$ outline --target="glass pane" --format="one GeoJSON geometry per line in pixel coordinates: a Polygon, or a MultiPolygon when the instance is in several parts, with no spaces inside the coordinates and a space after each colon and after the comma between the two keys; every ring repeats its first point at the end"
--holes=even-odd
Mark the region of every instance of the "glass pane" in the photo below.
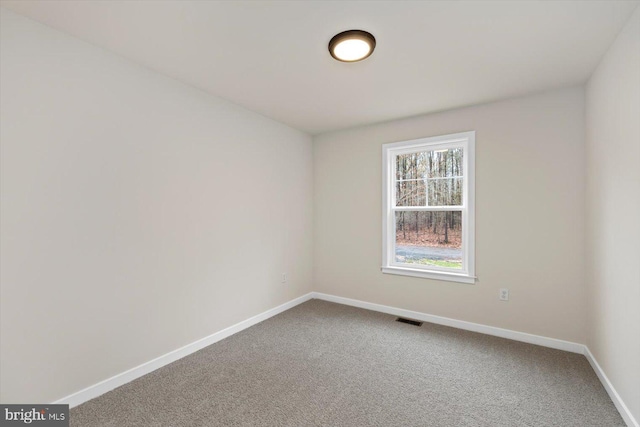
{"type": "Polygon", "coordinates": [[[426,185],[424,180],[420,179],[421,180],[416,180],[396,181],[396,206],[426,206],[426,185]]]}
{"type": "Polygon", "coordinates": [[[443,177],[454,177],[463,176],[463,148],[452,148],[445,150],[436,150],[427,152],[429,156],[428,165],[429,165],[428,178],[443,177]]]}
{"type": "Polygon", "coordinates": [[[401,263],[416,264],[441,268],[455,269],[462,270],[462,213],[458,211],[416,212],[403,211],[405,212],[395,212],[395,224],[396,236],[395,261],[401,263]]]}
{"type": "Polygon", "coordinates": [[[428,206],[458,206],[462,205],[462,192],[463,178],[433,178],[431,179],[427,179],[428,186],[428,206]]]}
{"type": "Polygon", "coordinates": [[[463,148],[453,148],[449,149],[425,151],[400,155],[396,156],[396,206],[449,206],[462,204],[463,148]]]}

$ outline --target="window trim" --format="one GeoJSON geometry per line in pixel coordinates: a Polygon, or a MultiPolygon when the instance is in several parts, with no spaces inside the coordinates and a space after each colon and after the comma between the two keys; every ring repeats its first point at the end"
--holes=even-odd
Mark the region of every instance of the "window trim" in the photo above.
{"type": "Polygon", "coordinates": [[[381,269],[382,273],[458,282],[472,284],[476,282],[475,271],[475,131],[469,131],[460,133],[382,144],[382,265],[381,269]],[[463,201],[461,206],[415,207],[392,207],[395,175],[395,159],[397,155],[412,153],[426,149],[436,148],[440,149],[462,147],[464,151],[463,162],[463,201]],[[394,259],[395,249],[395,214],[396,210],[429,211],[441,210],[446,211],[462,211],[462,234],[463,266],[462,271],[456,271],[434,267],[408,267],[408,264],[396,263],[394,259]]]}

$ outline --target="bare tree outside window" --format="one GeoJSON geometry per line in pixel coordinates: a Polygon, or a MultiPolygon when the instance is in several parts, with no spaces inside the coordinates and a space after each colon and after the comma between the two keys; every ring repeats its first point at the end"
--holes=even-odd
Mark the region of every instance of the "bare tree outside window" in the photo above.
{"type": "Polygon", "coordinates": [[[395,160],[395,201],[397,207],[445,207],[452,206],[452,210],[419,211],[415,210],[396,210],[395,214],[396,262],[425,265],[453,269],[462,269],[462,211],[453,207],[462,206],[463,190],[463,148],[452,148],[444,150],[436,150],[397,155],[395,160]]]}

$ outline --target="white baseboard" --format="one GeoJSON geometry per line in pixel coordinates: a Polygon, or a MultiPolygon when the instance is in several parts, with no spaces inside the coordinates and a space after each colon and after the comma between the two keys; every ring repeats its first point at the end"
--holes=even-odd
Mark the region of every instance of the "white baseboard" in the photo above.
{"type": "Polygon", "coordinates": [[[114,389],[199,350],[283,312],[312,298],[312,292],[276,307],[215,333],[128,370],[56,401],[53,404],[68,404],[74,407],[114,389]]]}
{"type": "Polygon", "coordinates": [[[591,352],[588,347],[585,346],[585,350],[584,354],[587,359],[600,380],[611,399],[624,420],[629,427],[640,427],[638,422],[631,413],[615,389],[591,352]]]}
{"type": "Polygon", "coordinates": [[[584,345],[576,343],[495,327],[464,321],[418,312],[372,303],[331,295],[321,293],[313,292],[313,298],[371,310],[388,314],[394,315],[456,328],[514,340],[562,350],[580,354],[584,354],[584,345]]]}

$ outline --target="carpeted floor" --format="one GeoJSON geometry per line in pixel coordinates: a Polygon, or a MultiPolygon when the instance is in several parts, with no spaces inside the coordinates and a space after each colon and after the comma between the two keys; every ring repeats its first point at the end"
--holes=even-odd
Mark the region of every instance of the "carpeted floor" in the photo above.
{"type": "Polygon", "coordinates": [[[313,299],[283,313],[73,409],[71,413],[71,426],[170,426],[174,427],[209,426],[403,426],[586,426],[609,427],[625,424],[584,356],[427,323],[419,327],[395,322],[393,316],[313,299]]]}

